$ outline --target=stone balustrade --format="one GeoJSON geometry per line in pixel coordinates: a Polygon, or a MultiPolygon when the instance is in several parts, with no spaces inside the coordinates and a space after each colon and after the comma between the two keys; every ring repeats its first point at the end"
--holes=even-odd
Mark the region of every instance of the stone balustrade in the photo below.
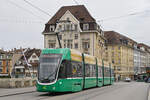
{"type": "Polygon", "coordinates": [[[4,78],[0,79],[0,88],[15,88],[28,87],[35,86],[36,82],[36,78],[4,78]]]}

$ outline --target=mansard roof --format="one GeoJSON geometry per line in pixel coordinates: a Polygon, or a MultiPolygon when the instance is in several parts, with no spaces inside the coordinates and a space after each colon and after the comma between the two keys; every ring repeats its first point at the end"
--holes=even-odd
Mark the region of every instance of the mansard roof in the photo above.
{"type": "Polygon", "coordinates": [[[104,32],[104,36],[107,40],[107,43],[110,44],[123,44],[121,43],[126,44],[129,42],[136,43],[135,41],[117,32],[113,31],[106,31],[104,32]]]}
{"type": "Polygon", "coordinates": [[[53,17],[49,20],[47,24],[56,24],[57,20],[58,20],[64,15],[67,10],[68,10],[73,14],[76,19],[83,23],[91,22],[95,22],[95,20],[90,14],[84,5],[77,5],[73,6],[64,6],[59,9],[53,17]]]}

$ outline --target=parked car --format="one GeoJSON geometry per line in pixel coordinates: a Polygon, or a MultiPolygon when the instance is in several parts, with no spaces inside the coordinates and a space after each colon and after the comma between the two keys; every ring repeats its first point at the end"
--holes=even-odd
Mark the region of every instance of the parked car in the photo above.
{"type": "Polygon", "coordinates": [[[131,78],[127,77],[123,80],[126,82],[131,82],[131,78]]]}

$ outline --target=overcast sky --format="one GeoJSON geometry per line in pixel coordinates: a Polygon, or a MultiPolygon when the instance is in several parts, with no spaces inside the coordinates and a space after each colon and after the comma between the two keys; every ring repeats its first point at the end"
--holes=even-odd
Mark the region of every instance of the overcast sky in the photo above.
{"type": "MultiPolygon", "coordinates": [[[[61,6],[75,5],[75,2],[72,0],[26,0],[28,1],[42,9],[46,12],[50,14],[52,16],[49,16],[43,13],[32,7],[26,3],[22,0],[0,0],[0,48],[8,49],[23,47],[39,48],[43,48],[44,43],[43,40],[43,35],[40,33],[43,31],[45,24],[57,11],[61,6]]],[[[87,6],[86,7],[94,18],[95,18],[105,31],[109,30],[113,30],[125,35],[138,42],[142,42],[148,45],[150,45],[150,12],[150,0],[76,0],[79,4],[87,6]],[[126,16],[124,17],[118,17],[120,16],[126,16]],[[136,12],[136,15],[132,15],[135,14],[136,12]]]]}

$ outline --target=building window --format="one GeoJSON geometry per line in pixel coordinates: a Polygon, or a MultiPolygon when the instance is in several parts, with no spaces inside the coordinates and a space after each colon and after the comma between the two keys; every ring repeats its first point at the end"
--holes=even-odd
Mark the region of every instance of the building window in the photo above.
{"type": "Polygon", "coordinates": [[[56,40],[48,40],[48,47],[51,48],[55,48],[56,40]]]}
{"type": "Polygon", "coordinates": [[[50,32],[54,31],[55,30],[55,26],[54,25],[50,25],[50,32]]]}
{"type": "Polygon", "coordinates": [[[0,55],[0,59],[2,59],[2,55],[0,55]]]}
{"type": "Polygon", "coordinates": [[[64,44],[64,48],[66,48],[66,44],[64,44]]]}
{"type": "Polygon", "coordinates": [[[34,63],[38,63],[38,60],[34,60],[34,63]]]}
{"type": "Polygon", "coordinates": [[[121,60],[119,58],[118,63],[121,64],[121,60]]]}
{"type": "Polygon", "coordinates": [[[112,58],[112,62],[114,62],[114,58],[112,58]]]}
{"type": "Polygon", "coordinates": [[[84,49],[90,48],[90,43],[88,42],[84,42],[83,41],[82,46],[84,49]]]}
{"type": "Polygon", "coordinates": [[[72,48],[72,40],[67,40],[67,48],[72,48]]]}
{"type": "Polygon", "coordinates": [[[4,55],[0,55],[0,59],[3,59],[4,57],[4,55]]]}
{"type": "Polygon", "coordinates": [[[112,52],[112,57],[114,57],[114,52],[112,52]]]}
{"type": "Polygon", "coordinates": [[[118,66],[117,69],[119,71],[121,71],[121,67],[118,66]]]}
{"type": "Polygon", "coordinates": [[[78,25],[76,24],[75,23],[74,28],[76,32],[78,28],[77,29],[78,25]]]}
{"type": "Polygon", "coordinates": [[[120,51],[121,47],[121,46],[119,46],[118,48],[120,51]]]}
{"type": "Polygon", "coordinates": [[[32,58],[36,58],[36,55],[33,55],[32,58]]]}
{"type": "Polygon", "coordinates": [[[8,59],[9,57],[7,54],[6,58],[8,59]]]}
{"type": "Polygon", "coordinates": [[[114,50],[114,47],[112,45],[112,50],[114,50]]]}
{"type": "Polygon", "coordinates": [[[108,57],[108,52],[106,52],[106,57],[108,57]]]}
{"type": "Polygon", "coordinates": [[[2,72],[2,68],[0,66],[0,74],[2,72]]]}
{"type": "Polygon", "coordinates": [[[34,61],[30,60],[30,64],[31,63],[34,61]]]}
{"type": "Polygon", "coordinates": [[[77,50],[78,46],[78,43],[75,43],[75,47],[77,50]]]}
{"type": "Polygon", "coordinates": [[[9,64],[9,61],[6,61],[6,66],[10,65],[9,64]]]}
{"type": "Polygon", "coordinates": [[[55,43],[49,43],[49,48],[55,48],[55,43]]]}
{"type": "Polygon", "coordinates": [[[70,29],[70,24],[67,24],[66,26],[66,30],[69,31],[70,29]]]}
{"type": "Polygon", "coordinates": [[[2,62],[0,60],[0,68],[2,66],[2,62]]]}
{"type": "Polygon", "coordinates": [[[83,24],[83,30],[89,30],[89,24],[83,24]]]}
{"type": "Polygon", "coordinates": [[[78,34],[75,34],[75,39],[78,39],[78,34]]]}
{"type": "Polygon", "coordinates": [[[73,28],[72,24],[70,24],[70,25],[70,29],[72,32],[73,28]]]}
{"type": "Polygon", "coordinates": [[[67,21],[70,21],[69,17],[68,16],[67,21]]]}
{"type": "Polygon", "coordinates": [[[58,31],[60,32],[62,29],[62,25],[59,25],[58,31]]]}
{"type": "Polygon", "coordinates": [[[72,48],[72,43],[71,45],[71,50],[72,48]]]}
{"type": "Polygon", "coordinates": [[[104,48],[107,50],[108,50],[108,47],[104,48]]]}

